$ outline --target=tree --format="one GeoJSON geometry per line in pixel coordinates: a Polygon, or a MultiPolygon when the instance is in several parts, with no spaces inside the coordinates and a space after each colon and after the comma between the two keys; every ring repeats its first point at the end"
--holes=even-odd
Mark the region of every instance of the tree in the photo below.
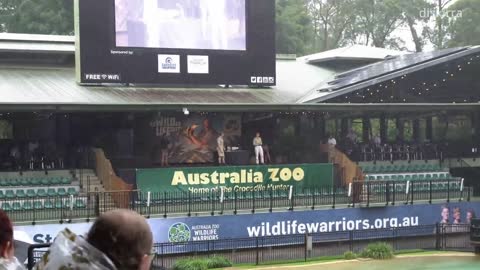
{"type": "Polygon", "coordinates": [[[445,11],[446,7],[450,4],[452,0],[428,0],[433,4],[433,8],[428,10],[430,15],[434,16],[435,26],[431,27],[427,26],[424,30],[423,33],[430,41],[436,49],[441,49],[445,48],[448,40],[447,30],[450,23],[451,18],[445,11]]]}
{"type": "Polygon", "coordinates": [[[8,23],[12,18],[18,5],[18,0],[0,0],[0,32],[7,32],[7,27],[8,23]]]}
{"type": "Polygon", "coordinates": [[[356,17],[354,7],[354,0],[309,0],[308,7],[309,13],[313,21],[314,39],[315,47],[322,51],[336,48],[343,45],[348,39],[346,36],[349,30],[355,22],[356,17]]]}
{"type": "Polygon", "coordinates": [[[480,0],[460,0],[447,9],[452,12],[448,13],[453,17],[452,23],[448,26],[448,31],[450,38],[447,44],[450,47],[454,47],[472,45],[480,45],[480,0]]]}
{"type": "Polygon", "coordinates": [[[405,22],[409,29],[412,37],[412,41],[414,42],[415,46],[415,51],[419,52],[423,51],[423,48],[426,43],[426,38],[418,34],[417,29],[417,23],[425,24],[430,20],[431,16],[430,12],[426,12],[432,9],[432,5],[426,0],[405,0],[400,2],[404,11],[404,18],[405,22]]]}
{"type": "Polygon", "coordinates": [[[365,45],[372,45],[376,47],[385,48],[387,44],[391,47],[396,47],[398,40],[391,37],[391,34],[403,24],[405,19],[403,15],[403,11],[401,3],[403,1],[393,0],[358,0],[356,1],[357,25],[358,27],[356,31],[359,35],[365,45]]]}
{"type": "Polygon", "coordinates": [[[20,33],[49,34],[72,35],[74,31],[73,6],[73,0],[44,0],[40,1],[34,0],[0,0],[0,7],[7,7],[6,16],[0,16],[0,25],[3,25],[1,31],[5,32],[20,33]]]}
{"type": "Polygon", "coordinates": [[[312,21],[307,11],[306,0],[277,0],[276,7],[276,39],[277,53],[294,54],[304,54],[311,51],[312,29],[312,21]]]}

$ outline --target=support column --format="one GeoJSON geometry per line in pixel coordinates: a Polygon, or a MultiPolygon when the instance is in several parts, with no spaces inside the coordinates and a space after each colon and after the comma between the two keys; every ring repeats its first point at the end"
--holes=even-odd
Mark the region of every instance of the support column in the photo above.
{"type": "Polygon", "coordinates": [[[426,136],[426,140],[430,141],[431,143],[433,140],[433,130],[432,117],[427,117],[426,120],[426,130],[425,132],[426,136]]]}
{"type": "Polygon", "coordinates": [[[404,121],[402,119],[398,118],[396,118],[397,133],[396,140],[398,142],[404,142],[404,121]]]}
{"type": "Polygon", "coordinates": [[[412,124],[413,130],[413,138],[414,142],[420,142],[420,120],[418,119],[414,119],[412,124]]]}
{"type": "Polygon", "coordinates": [[[369,130],[370,132],[370,119],[365,117],[363,117],[362,120],[363,121],[362,128],[363,133],[362,134],[362,139],[364,143],[369,143],[370,141],[369,130]]]}
{"type": "Polygon", "coordinates": [[[380,120],[380,135],[381,141],[382,143],[386,143],[388,138],[387,137],[387,121],[385,115],[381,115],[380,120]]]}
{"type": "Polygon", "coordinates": [[[347,118],[342,118],[341,121],[341,138],[345,138],[347,136],[349,128],[349,119],[347,118]]]}
{"type": "Polygon", "coordinates": [[[321,139],[322,140],[326,139],[326,121],[324,116],[323,115],[318,118],[317,122],[319,133],[319,135],[321,139]]]}

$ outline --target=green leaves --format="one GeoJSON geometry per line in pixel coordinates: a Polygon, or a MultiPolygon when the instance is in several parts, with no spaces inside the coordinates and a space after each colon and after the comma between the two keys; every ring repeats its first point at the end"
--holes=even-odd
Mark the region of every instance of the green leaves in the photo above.
{"type": "Polygon", "coordinates": [[[0,32],[22,33],[41,34],[74,35],[73,24],[73,0],[44,0],[40,1],[30,0],[0,0],[0,32]]]}

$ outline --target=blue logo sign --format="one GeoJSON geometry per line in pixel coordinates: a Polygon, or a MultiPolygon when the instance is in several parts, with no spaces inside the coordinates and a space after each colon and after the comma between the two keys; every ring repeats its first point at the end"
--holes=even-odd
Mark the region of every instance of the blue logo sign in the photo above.
{"type": "Polygon", "coordinates": [[[177,65],[176,65],[171,57],[168,57],[165,59],[165,63],[162,64],[162,68],[165,69],[170,69],[175,70],[177,65]]]}
{"type": "Polygon", "coordinates": [[[168,236],[169,242],[174,243],[188,242],[191,238],[191,231],[189,227],[185,223],[179,222],[170,226],[169,230],[168,231],[168,236]]]}

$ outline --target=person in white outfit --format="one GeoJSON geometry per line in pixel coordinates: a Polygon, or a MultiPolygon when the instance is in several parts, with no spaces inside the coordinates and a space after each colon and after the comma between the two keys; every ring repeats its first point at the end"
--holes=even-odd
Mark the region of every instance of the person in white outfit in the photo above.
{"type": "Polygon", "coordinates": [[[256,136],[253,140],[253,145],[255,149],[256,164],[258,165],[259,163],[264,164],[264,154],[262,145],[263,145],[262,139],[259,132],[258,133],[257,131],[256,136]]]}
{"type": "Polygon", "coordinates": [[[219,137],[217,139],[217,145],[218,161],[220,165],[223,164],[225,164],[225,154],[224,139],[224,135],[222,132],[219,137]]]}
{"type": "Polygon", "coordinates": [[[227,27],[226,9],[225,8],[226,4],[226,0],[204,0],[200,2],[201,14],[201,22],[203,38],[211,43],[208,49],[228,49],[227,31],[226,27],[227,27]]]}

